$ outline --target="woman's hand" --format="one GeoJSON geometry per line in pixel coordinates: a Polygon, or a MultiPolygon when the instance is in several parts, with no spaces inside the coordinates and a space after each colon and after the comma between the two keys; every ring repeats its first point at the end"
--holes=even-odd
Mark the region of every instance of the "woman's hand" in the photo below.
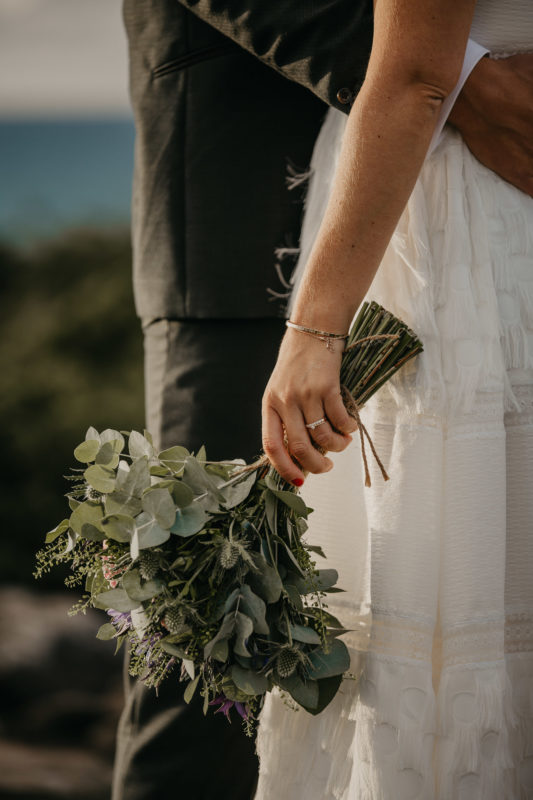
{"type": "Polygon", "coordinates": [[[333,463],[313,446],[313,441],[326,450],[340,452],[353,440],[349,434],[357,429],[357,423],[346,411],[340,392],[340,367],[344,342],[335,340],[332,351],[327,349],[324,342],[303,333],[289,329],[283,338],[276,365],[265,390],[262,406],[263,423],[262,430],[264,451],[275,468],[284,479],[300,487],[304,479],[304,470],[315,473],[325,472],[332,468],[333,463]],[[310,430],[305,425],[326,417],[326,422],[310,430]]]}

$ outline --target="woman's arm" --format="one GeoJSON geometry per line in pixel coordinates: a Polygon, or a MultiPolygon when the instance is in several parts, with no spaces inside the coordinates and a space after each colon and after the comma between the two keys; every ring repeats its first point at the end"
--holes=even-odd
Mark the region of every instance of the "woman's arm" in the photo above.
{"type": "MultiPolygon", "coordinates": [[[[432,136],[442,102],[456,84],[461,68],[476,0],[377,0],[375,5],[374,40],[366,78],[348,118],[331,197],[294,304],[291,318],[300,325],[344,334],[369,287],[419,173],[432,136]]],[[[317,473],[331,468],[331,461],[313,449],[305,424],[326,416],[334,427],[346,434],[355,428],[353,420],[347,415],[340,397],[339,374],[341,346],[333,354],[320,342],[290,328],[284,336],[277,363],[263,397],[263,446],[272,463],[285,478],[300,485],[304,476],[283,445],[283,427],[287,435],[289,451],[305,469],[317,473]]],[[[343,450],[351,437],[334,432],[329,424],[322,424],[312,431],[313,439],[328,450],[343,450]]]]}

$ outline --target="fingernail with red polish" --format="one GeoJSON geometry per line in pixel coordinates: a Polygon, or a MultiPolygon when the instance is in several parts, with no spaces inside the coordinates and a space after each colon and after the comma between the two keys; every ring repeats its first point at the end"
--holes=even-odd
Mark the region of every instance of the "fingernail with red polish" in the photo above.
{"type": "Polygon", "coordinates": [[[297,486],[300,487],[303,485],[304,481],[302,478],[297,478],[293,479],[292,483],[297,486]]]}

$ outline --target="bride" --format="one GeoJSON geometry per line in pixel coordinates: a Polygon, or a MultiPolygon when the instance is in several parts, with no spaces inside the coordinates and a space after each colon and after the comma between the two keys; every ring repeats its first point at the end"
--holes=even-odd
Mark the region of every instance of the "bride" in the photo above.
{"type": "Polygon", "coordinates": [[[373,48],[365,80],[349,116],[329,111],[315,149],[290,319],[297,325],[343,337],[366,294],[403,318],[422,338],[425,352],[378,393],[364,411],[376,446],[392,479],[386,484],[375,474],[372,488],[363,490],[357,441],[351,442],[355,426],[341,403],[338,381],[343,339],[332,339],[329,347],[318,337],[289,326],[263,399],[263,441],[266,454],[284,477],[301,487],[305,501],[314,509],[308,538],[323,545],[347,592],[331,608],[351,631],[345,638],[351,652],[354,680],[347,679],[333,702],[317,717],[287,707],[281,695],[271,695],[263,709],[258,734],[260,774],[256,800],[521,800],[533,797],[533,272],[533,200],[492,173],[474,158],[457,132],[448,127],[430,150],[441,108],[457,83],[469,34],[495,57],[533,51],[533,8],[529,0],[433,0],[376,0],[373,48]],[[326,457],[313,448],[312,440],[331,452],[326,457]]]}

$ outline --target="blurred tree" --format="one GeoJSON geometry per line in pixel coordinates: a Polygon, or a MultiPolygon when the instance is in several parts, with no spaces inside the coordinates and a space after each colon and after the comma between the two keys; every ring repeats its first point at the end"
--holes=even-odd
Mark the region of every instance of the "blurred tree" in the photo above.
{"type": "MultiPolygon", "coordinates": [[[[65,516],[67,483],[61,476],[75,463],[72,450],[84,437],[87,426],[143,429],[143,377],[141,326],[135,315],[130,278],[131,256],[128,231],[108,231],[75,230],[26,252],[0,244],[0,498],[2,514],[2,533],[0,537],[0,562],[3,580],[32,583],[33,556],[45,533],[65,516]]],[[[57,573],[46,583],[57,586],[61,579],[57,573]]]]}

